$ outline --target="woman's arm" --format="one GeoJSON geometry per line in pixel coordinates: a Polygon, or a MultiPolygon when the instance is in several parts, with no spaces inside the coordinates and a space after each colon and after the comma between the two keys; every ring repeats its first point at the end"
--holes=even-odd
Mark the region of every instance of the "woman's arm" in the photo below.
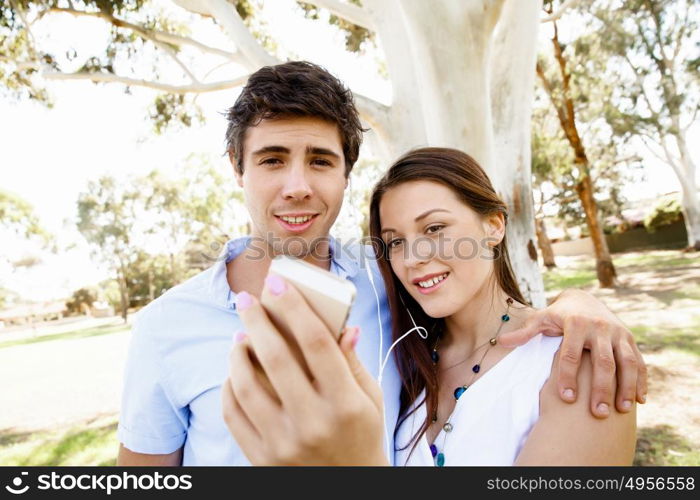
{"type": "Polygon", "coordinates": [[[592,388],[592,362],[588,353],[584,353],[581,364],[581,376],[579,382],[580,397],[572,404],[565,403],[558,395],[559,352],[557,352],[552,368],[552,374],[540,392],[540,417],[530,434],[517,459],[515,465],[547,465],[558,466],[581,465],[589,466],[598,465],[631,465],[633,460],[636,440],[636,407],[627,413],[620,413],[613,410],[607,419],[599,419],[593,416],[589,410],[589,398],[592,388]]]}

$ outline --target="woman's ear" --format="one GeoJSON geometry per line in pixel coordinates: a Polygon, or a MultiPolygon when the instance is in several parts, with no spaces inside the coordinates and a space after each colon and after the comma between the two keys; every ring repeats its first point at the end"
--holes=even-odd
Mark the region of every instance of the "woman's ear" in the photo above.
{"type": "Polygon", "coordinates": [[[506,225],[504,216],[501,212],[485,217],[485,228],[486,234],[489,240],[489,246],[494,247],[501,243],[505,235],[506,225]]]}

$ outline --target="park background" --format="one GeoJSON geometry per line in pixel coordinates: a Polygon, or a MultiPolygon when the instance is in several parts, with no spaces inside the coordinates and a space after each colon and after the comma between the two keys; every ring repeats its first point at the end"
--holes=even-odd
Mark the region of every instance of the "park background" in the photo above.
{"type": "Polygon", "coordinates": [[[700,202],[696,164],[700,155],[699,127],[700,3],[696,0],[475,0],[427,2],[420,0],[200,0],[3,0],[0,10],[0,465],[114,465],[117,423],[124,361],[134,312],[170,288],[210,265],[226,240],[250,231],[242,197],[224,153],[225,110],[234,102],[248,74],[265,64],[301,58],[323,65],[352,88],[368,131],[334,235],[347,240],[366,234],[368,192],[392,159],[406,149],[427,144],[458,147],[474,155],[484,166],[512,211],[509,238],[520,283],[535,304],[543,305],[565,288],[580,287],[598,296],[631,328],[649,366],[649,403],[638,407],[637,465],[700,465],[700,202]]]}

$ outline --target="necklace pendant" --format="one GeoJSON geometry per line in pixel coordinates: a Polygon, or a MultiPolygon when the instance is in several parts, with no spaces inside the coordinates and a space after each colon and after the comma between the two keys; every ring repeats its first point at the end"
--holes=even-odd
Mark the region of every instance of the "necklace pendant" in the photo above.
{"type": "Polygon", "coordinates": [[[437,455],[436,464],[439,467],[443,467],[445,463],[445,457],[443,453],[440,453],[437,455]]]}
{"type": "Polygon", "coordinates": [[[455,389],[454,394],[455,400],[458,400],[465,391],[467,390],[468,386],[466,385],[462,386],[461,386],[455,389]]]}
{"type": "Polygon", "coordinates": [[[481,366],[480,368],[480,364],[477,364],[472,367],[472,371],[476,374],[477,373],[479,373],[481,366]]]}
{"type": "Polygon", "coordinates": [[[431,444],[430,447],[431,454],[434,459],[437,456],[438,452],[437,448],[435,444],[431,444]]]}

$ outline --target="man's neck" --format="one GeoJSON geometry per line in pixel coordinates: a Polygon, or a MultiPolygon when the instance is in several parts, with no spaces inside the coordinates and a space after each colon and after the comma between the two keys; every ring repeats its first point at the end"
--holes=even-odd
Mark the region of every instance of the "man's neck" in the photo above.
{"type": "MultiPolygon", "coordinates": [[[[270,245],[261,238],[253,237],[242,253],[227,263],[227,279],[230,289],[236,293],[245,291],[259,298],[272,260],[277,254],[270,245]]],[[[326,237],[315,246],[314,251],[308,253],[302,260],[326,270],[330,270],[330,254],[329,237],[326,237]]]]}

